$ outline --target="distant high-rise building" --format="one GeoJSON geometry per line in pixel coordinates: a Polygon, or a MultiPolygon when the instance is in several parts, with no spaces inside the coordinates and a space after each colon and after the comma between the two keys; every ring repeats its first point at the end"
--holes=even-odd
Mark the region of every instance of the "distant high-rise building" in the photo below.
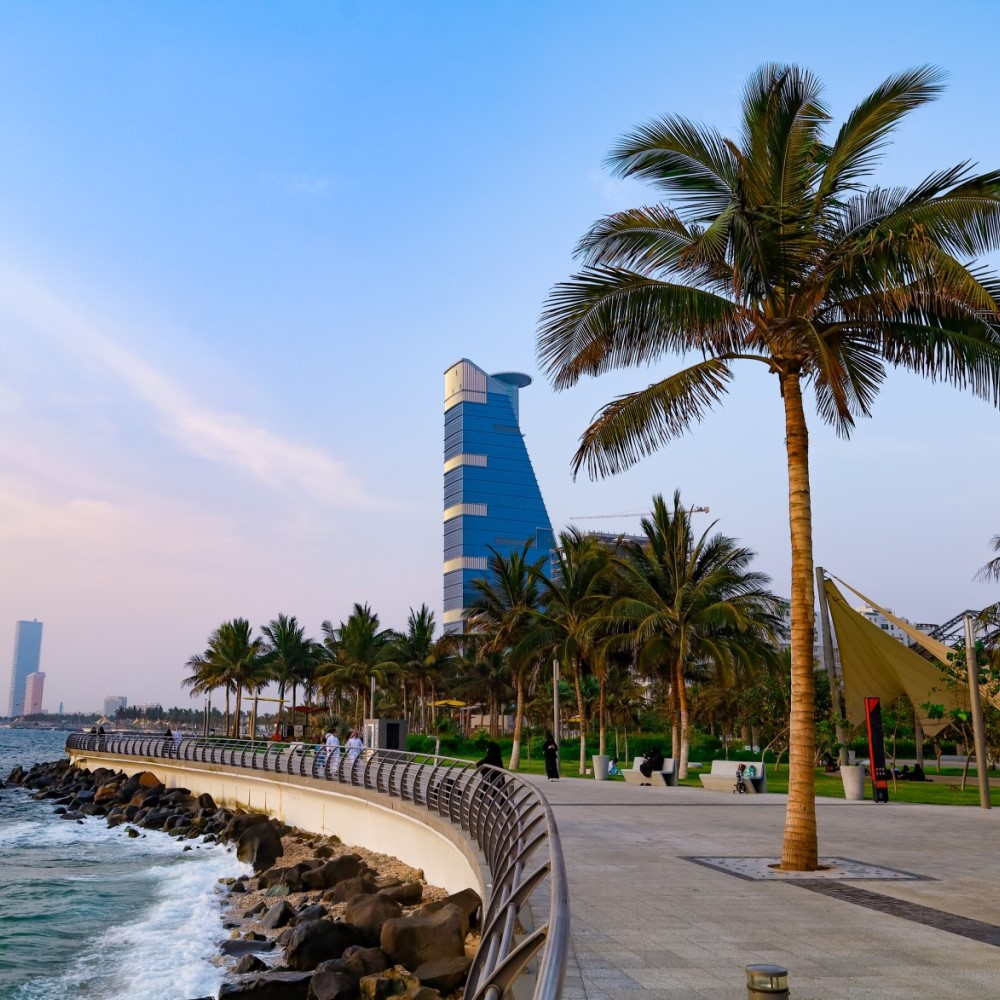
{"type": "Polygon", "coordinates": [[[25,686],[25,701],[23,714],[27,716],[42,714],[43,691],[45,676],[44,672],[35,672],[28,675],[25,686]]]}
{"type": "Polygon", "coordinates": [[[103,715],[109,719],[113,719],[119,710],[127,707],[127,698],[124,696],[106,696],[104,700],[103,711],[103,715]]]}
{"type": "Polygon", "coordinates": [[[15,717],[25,714],[26,681],[29,674],[38,672],[40,663],[40,651],[43,622],[22,620],[17,622],[8,708],[8,716],[15,717]]]}
{"type": "Polygon", "coordinates": [[[444,430],[444,550],[443,557],[444,599],[443,624],[445,633],[463,633],[466,613],[475,597],[471,581],[487,576],[491,548],[504,556],[529,544],[527,559],[549,558],[555,541],[551,525],[519,425],[519,390],[532,383],[530,376],[515,372],[489,374],[465,358],[445,371],[444,430]]]}

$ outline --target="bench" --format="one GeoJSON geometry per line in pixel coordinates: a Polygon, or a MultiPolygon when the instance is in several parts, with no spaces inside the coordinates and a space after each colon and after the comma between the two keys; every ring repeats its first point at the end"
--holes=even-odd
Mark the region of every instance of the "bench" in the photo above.
{"type": "Polygon", "coordinates": [[[704,788],[714,791],[733,792],[736,784],[738,769],[741,763],[745,763],[747,769],[743,776],[747,794],[760,793],[766,793],[767,789],[766,774],[761,763],[751,763],[732,760],[713,760],[709,774],[700,774],[699,778],[704,788]]]}
{"type": "Polygon", "coordinates": [[[656,779],[657,774],[662,777],[663,787],[677,786],[677,775],[675,761],[671,758],[666,758],[660,772],[654,772],[652,778],[647,778],[639,769],[645,758],[635,757],[632,769],[623,769],[622,774],[627,783],[634,785],[659,786],[660,784],[656,779]]]}

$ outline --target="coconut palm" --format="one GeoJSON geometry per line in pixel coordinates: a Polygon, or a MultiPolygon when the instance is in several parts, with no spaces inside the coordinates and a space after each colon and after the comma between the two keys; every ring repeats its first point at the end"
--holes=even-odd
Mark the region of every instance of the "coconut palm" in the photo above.
{"type": "Polygon", "coordinates": [[[981,569],[977,575],[977,579],[990,580],[1000,582],[1000,535],[996,535],[991,541],[994,551],[998,553],[996,557],[992,559],[981,569]]]}
{"type": "Polygon", "coordinates": [[[669,510],[662,496],[654,496],[652,514],[641,522],[645,542],[624,542],[624,557],[620,560],[623,596],[616,598],[607,612],[635,650],[640,671],[661,675],[670,685],[674,719],[674,755],[678,762],[678,777],[687,777],[689,734],[688,679],[693,666],[712,664],[732,677],[738,666],[750,664],[773,653],[773,645],[783,630],[783,601],[768,591],[769,576],[748,569],[756,553],[719,533],[712,535],[713,523],[697,539],[678,491],[669,510]]]}
{"type": "Polygon", "coordinates": [[[964,388],[996,404],[1000,390],[1000,286],[995,276],[971,262],[1000,246],[1000,173],[973,174],[967,163],[937,171],[913,188],[866,186],[892,133],[906,114],[939,96],[943,77],[934,68],[919,68],[890,77],[856,107],[831,141],[825,134],[830,120],[817,79],[799,67],[766,65],[751,76],[744,90],[741,135],[733,141],[714,129],[671,114],[626,134],[609,156],[618,176],[647,179],[674,202],[624,211],[596,222],[577,248],[584,269],[552,290],[541,319],[538,356],[558,389],[615,368],[652,365],[668,354],[701,356],[685,368],[608,404],[585,432],[573,464],[595,476],[614,475],[688,430],[725,396],[739,360],[762,364],[775,376],[784,411],[792,550],[791,598],[792,700],[790,779],[781,867],[810,870],[818,866],[814,784],[813,567],[807,428],[802,389],[812,385],[820,418],[846,437],[859,416],[868,416],[889,365],[964,388]]]}
{"type": "Polygon", "coordinates": [[[468,621],[469,632],[480,637],[483,653],[490,654],[498,652],[504,655],[515,694],[515,710],[513,743],[509,770],[519,770],[526,683],[537,664],[537,655],[522,652],[520,648],[532,624],[531,614],[539,609],[540,591],[538,580],[545,559],[541,557],[534,564],[528,561],[527,554],[533,542],[528,541],[521,550],[503,554],[492,548],[488,564],[489,576],[472,581],[475,596],[468,621]]]}
{"type": "Polygon", "coordinates": [[[434,635],[435,629],[435,615],[424,603],[417,612],[410,608],[406,631],[397,635],[390,645],[389,658],[401,675],[405,701],[405,693],[411,684],[415,685],[418,703],[416,708],[421,724],[422,731],[426,731],[426,690],[436,663],[434,635]]]}
{"type": "Polygon", "coordinates": [[[263,651],[264,662],[269,666],[279,688],[279,711],[278,720],[280,724],[286,689],[291,685],[293,709],[295,705],[297,689],[300,684],[308,685],[316,665],[316,645],[313,640],[305,637],[303,627],[299,625],[296,617],[279,613],[278,617],[260,628],[264,638],[263,651]]]}
{"type": "Polygon", "coordinates": [[[607,623],[600,615],[609,597],[611,561],[611,549],[596,537],[583,534],[574,528],[559,534],[550,577],[538,576],[542,587],[540,609],[531,613],[532,622],[520,656],[530,653],[555,656],[564,671],[573,678],[580,722],[579,774],[586,771],[585,720],[587,715],[582,678],[591,670],[596,671],[599,682],[599,754],[606,752],[606,715],[605,711],[606,675],[601,643],[602,629],[607,623]]]}

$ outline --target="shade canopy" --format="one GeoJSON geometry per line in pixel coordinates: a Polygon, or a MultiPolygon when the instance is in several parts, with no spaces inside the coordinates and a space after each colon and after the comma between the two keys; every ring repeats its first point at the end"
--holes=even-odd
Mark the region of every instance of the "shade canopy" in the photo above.
{"type": "Polygon", "coordinates": [[[926,659],[887,633],[848,605],[844,597],[831,580],[825,580],[825,587],[831,616],[839,647],[844,686],[846,716],[853,725],[861,724],[865,718],[864,698],[877,696],[886,704],[905,694],[911,701],[924,731],[932,736],[950,723],[949,712],[954,708],[968,708],[967,688],[960,684],[949,687],[944,674],[937,664],[926,659]],[[924,704],[944,706],[944,719],[931,719],[924,704]]]}

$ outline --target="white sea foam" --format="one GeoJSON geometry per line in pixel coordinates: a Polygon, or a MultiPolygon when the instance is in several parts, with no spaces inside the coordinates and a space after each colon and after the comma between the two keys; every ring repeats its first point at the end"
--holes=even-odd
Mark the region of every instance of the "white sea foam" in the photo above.
{"type": "MultiPolygon", "coordinates": [[[[220,942],[226,935],[222,928],[221,897],[215,890],[218,879],[251,872],[222,846],[206,845],[182,854],[182,845],[167,836],[152,834],[143,841],[131,841],[126,849],[131,853],[137,848],[147,850],[152,865],[141,873],[147,890],[137,899],[131,920],[106,928],[70,970],[57,978],[31,982],[20,996],[40,1000],[55,997],[86,996],[95,1000],[172,1000],[216,994],[223,980],[223,969],[213,963],[220,942]]],[[[99,876],[106,882],[110,873],[99,876]]]]}

